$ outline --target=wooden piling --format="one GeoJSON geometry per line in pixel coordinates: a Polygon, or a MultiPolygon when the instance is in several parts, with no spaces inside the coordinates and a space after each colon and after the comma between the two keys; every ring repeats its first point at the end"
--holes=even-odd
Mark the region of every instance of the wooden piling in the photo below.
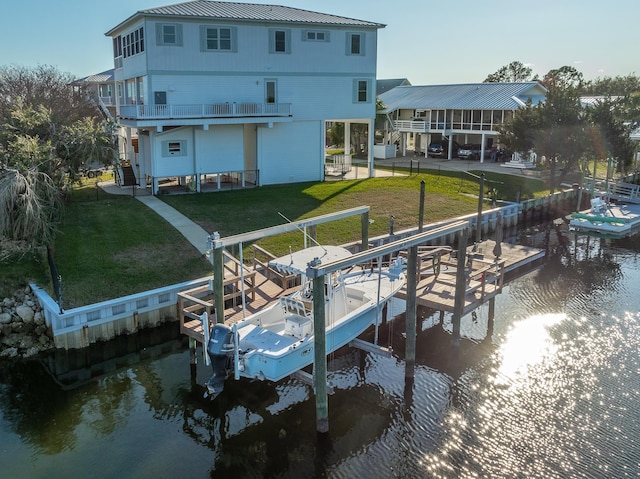
{"type": "Polygon", "coordinates": [[[456,272],[456,283],[454,305],[454,309],[452,323],[453,330],[452,331],[453,341],[454,345],[458,346],[460,339],[460,323],[464,306],[464,297],[466,293],[466,276],[465,272],[466,266],[466,253],[468,232],[466,228],[458,233],[457,269],[456,272]]]}
{"type": "Polygon", "coordinates": [[[223,244],[219,239],[220,237],[214,233],[213,248],[213,292],[215,300],[216,323],[220,324],[224,324],[225,320],[224,309],[224,271],[223,248],[223,244]]]}
{"type": "Polygon", "coordinates": [[[422,180],[420,186],[420,198],[419,213],[418,232],[421,233],[423,232],[424,220],[424,213],[425,191],[425,182],[426,181],[422,180]]]}
{"type": "Polygon", "coordinates": [[[405,323],[406,331],[405,375],[405,380],[413,382],[415,372],[417,321],[417,304],[416,300],[417,280],[417,266],[418,246],[411,246],[408,251],[406,285],[407,294],[406,305],[406,319],[405,323]]]}
{"type": "Polygon", "coordinates": [[[368,244],[369,238],[368,240],[369,224],[369,215],[368,211],[361,214],[361,237],[362,235],[361,244],[362,242],[361,250],[364,251],[368,249],[368,244]]]}
{"type": "Polygon", "coordinates": [[[316,403],[316,411],[317,433],[327,433],[329,429],[328,414],[327,375],[326,348],[325,307],[324,274],[313,278],[313,300],[314,334],[314,379],[316,403]]]}

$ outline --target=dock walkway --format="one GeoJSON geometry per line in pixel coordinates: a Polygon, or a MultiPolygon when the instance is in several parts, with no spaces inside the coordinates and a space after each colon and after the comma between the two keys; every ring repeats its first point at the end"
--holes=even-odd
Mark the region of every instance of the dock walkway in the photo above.
{"type": "MultiPolygon", "coordinates": [[[[476,246],[472,245],[467,248],[467,252],[473,260],[467,265],[466,278],[466,292],[464,300],[463,315],[472,311],[485,302],[501,293],[505,274],[534,263],[544,257],[544,251],[531,247],[501,243],[501,254],[499,259],[494,258],[493,251],[496,243],[492,240],[486,240],[476,246]]],[[[419,272],[416,295],[416,303],[439,311],[453,312],[455,301],[457,261],[455,258],[448,258],[446,254],[441,254],[439,264],[432,259],[433,253],[427,253],[420,255],[419,266],[419,272]]],[[[397,296],[404,299],[408,296],[405,286],[397,296]]]]}
{"type": "MultiPolygon", "coordinates": [[[[472,259],[466,272],[467,280],[463,314],[469,313],[485,302],[501,293],[505,274],[528,265],[544,257],[544,251],[530,247],[501,243],[501,256],[497,261],[493,254],[496,241],[486,240],[476,246],[469,246],[467,252],[472,259]]],[[[238,299],[241,295],[240,277],[238,269],[225,269],[225,286],[233,291],[225,293],[225,324],[232,324],[271,305],[280,298],[294,292],[298,287],[287,282],[292,278],[272,278],[273,271],[266,269],[249,269],[245,266],[244,282],[246,302],[244,306],[238,303],[238,299]]],[[[456,287],[457,258],[452,257],[450,247],[424,248],[419,254],[419,272],[416,295],[417,304],[441,311],[453,312],[456,287]]],[[[202,287],[179,293],[179,305],[181,332],[196,341],[202,343],[204,338],[201,316],[206,311],[211,325],[215,322],[213,293],[209,286],[202,287]]],[[[396,296],[405,299],[407,294],[405,285],[396,296]]]]}

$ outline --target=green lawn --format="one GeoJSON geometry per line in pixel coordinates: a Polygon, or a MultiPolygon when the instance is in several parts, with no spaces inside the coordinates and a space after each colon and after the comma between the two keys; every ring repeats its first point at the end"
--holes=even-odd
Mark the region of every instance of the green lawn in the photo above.
{"type": "MultiPolygon", "coordinates": [[[[63,281],[62,286],[63,303],[65,309],[193,279],[210,274],[211,268],[207,260],[172,227],[137,200],[127,196],[110,196],[98,189],[93,181],[74,189],[60,225],[53,251],[56,264],[63,281]]],[[[315,216],[363,205],[371,206],[369,237],[388,233],[390,216],[394,216],[395,231],[416,226],[419,214],[420,182],[425,181],[425,222],[429,223],[477,211],[478,181],[472,175],[449,172],[433,172],[410,176],[317,183],[303,183],[215,193],[167,196],[161,198],[211,232],[218,231],[223,237],[285,223],[279,213],[292,220],[315,216]]],[[[1,265],[0,294],[7,294],[33,280],[51,291],[50,278],[45,255],[38,257],[23,257],[1,265]]],[[[547,193],[539,181],[508,175],[487,175],[486,188],[497,188],[500,199],[514,200],[518,189],[523,199],[547,193]]],[[[339,244],[360,240],[360,217],[355,217],[317,226],[318,240],[325,243],[339,244]]],[[[295,232],[260,241],[261,246],[277,254],[285,253],[289,247],[298,248],[303,244],[302,232],[295,232]]],[[[245,259],[249,260],[250,249],[246,248],[245,259]]]]}

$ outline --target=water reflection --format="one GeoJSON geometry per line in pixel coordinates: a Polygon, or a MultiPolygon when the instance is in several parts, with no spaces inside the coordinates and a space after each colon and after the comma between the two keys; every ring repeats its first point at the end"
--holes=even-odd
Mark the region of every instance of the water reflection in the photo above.
{"type": "Polygon", "coordinates": [[[639,242],[568,236],[560,222],[523,233],[527,244],[547,249],[549,256],[542,268],[512,281],[496,299],[494,328],[490,324],[488,306],[462,318],[460,348],[451,346],[451,317],[420,307],[414,382],[405,382],[404,315],[379,329],[380,344],[393,348],[393,357],[383,357],[347,349],[331,356],[329,379],[334,392],[329,398],[329,433],[319,437],[315,431],[315,402],[311,388],[292,378],[273,384],[245,380],[231,381],[215,402],[203,397],[209,370],[202,364],[191,367],[185,344],[177,338],[163,338],[156,346],[137,338],[126,348],[110,344],[76,356],[63,354],[40,362],[0,362],[0,444],[3,477],[84,477],[98,470],[100,477],[383,477],[635,477],[640,469],[640,447],[635,439],[640,435],[640,300],[636,286],[640,281],[639,242]]]}

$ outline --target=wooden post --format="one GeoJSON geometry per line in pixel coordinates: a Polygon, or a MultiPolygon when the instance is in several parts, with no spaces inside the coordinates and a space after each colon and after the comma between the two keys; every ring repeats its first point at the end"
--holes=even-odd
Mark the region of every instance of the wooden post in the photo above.
{"type": "Polygon", "coordinates": [[[455,296],[454,301],[454,309],[452,322],[453,330],[453,342],[456,347],[459,343],[460,337],[460,324],[461,318],[464,308],[464,303],[466,291],[466,279],[465,270],[467,239],[468,233],[466,229],[459,232],[458,239],[457,265],[456,276],[455,296]]]}
{"type": "Polygon", "coordinates": [[[224,324],[224,272],[223,249],[223,245],[220,239],[220,234],[214,231],[213,238],[213,290],[216,313],[216,323],[220,324],[224,324]]]}
{"type": "Polygon", "coordinates": [[[478,245],[481,241],[481,235],[482,215],[483,203],[484,181],[484,177],[485,179],[484,173],[481,173],[480,176],[479,197],[478,206],[477,220],[476,229],[476,242],[478,245]]]}
{"type": "Polygon", "coordinates": [[[328,416],[327,375],[326,350],[325,307],[324,275],[313,278],[313,300],[314,334],[314,381],[316,401],[316,420],[318,433],[327,433],[329,429],[328,416]]]}
{"type": "Polygon", "coordinates": [[[368,242],[369,220],[369,214],[370,213],[366,212],[361,215],[361,232],[362,240],[361,251],[364,251],[368,249],[368,242]]]}
{"type": "Polygon", "coordinates": [[[406,289],[407,293],[405,322],[406,336],[405,371],[405,381],[410,382],[414,382],[416,351],[417,310],[416,301],[417,279],[417,246],[411,246],[408,251],[407,266],[407,276],[406,289]]]}
{"type": "Polygon", "coordinates": [[[424,214],[425,188],[425,181],[423,180],[421,181],[420,192],[420,196],[419,215],[418,232],[421,233],[423,232],[424,214]]]}

